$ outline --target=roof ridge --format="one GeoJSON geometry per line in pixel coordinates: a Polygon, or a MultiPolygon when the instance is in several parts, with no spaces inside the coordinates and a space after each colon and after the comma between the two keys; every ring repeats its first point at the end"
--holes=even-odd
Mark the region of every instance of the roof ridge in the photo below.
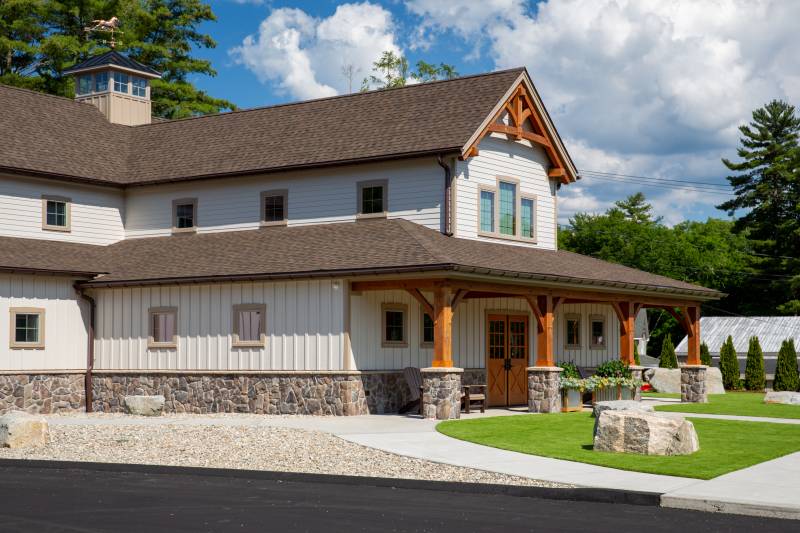
{"type": "Polygon", "coordinates": [[[440,235],[446,237],[437,231],[407,220],[405,219],[399,218],[397,219],[391,219],[394,221],[416,242],[428,253],[436,260],[445,263],[450,263],[453,261],[448,257],[439,255],[437,249],[432,249],[410,230],[410,228],[427,230],[434,233],[438,236],[440,235]]]}
{"type": "Polygon", "coordinates": [[[383,94],[396,91],[409,90],[420,87],[425,87],[463,80],[498,75],[516,71],[524,71],[526,67],[515,67],[506,69],[467,75],[450,79],[416,83],[399,87],[372,90],[364,92],[355,92],[305,100],[300,100],[236,110],[227,112],[170,119],[162,122],[138,125],[133,127],[142,128],[164,124],[229,116],[238,114],[292,106],[362,96],[372,94],[383,94]]]}
{"type": "Polygon", "coordinates": [[[47,93],[31,89],[0,83],[0,88],[14,90],[31,94],[39,96],[43,96],[61,100],[78,104],[80,103],[71,98],[64,96],[47,93]]]}

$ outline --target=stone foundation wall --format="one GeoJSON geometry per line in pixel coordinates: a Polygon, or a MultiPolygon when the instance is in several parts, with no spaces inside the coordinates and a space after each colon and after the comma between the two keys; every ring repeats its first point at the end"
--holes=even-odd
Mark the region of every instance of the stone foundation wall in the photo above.
{"type": "Polygon", "coordinates": [[[49,414],[78,411],[84,411],[85,405],[84,374],[6,374],[0,376],[0,414],[15,410],[22,410],[30,413],[49,414]]]}
{"type": "Polygon", "coordinates": [[[462,385],[487,385],[487,380],[486,373],[485,369],[465,369],[462,375],[462,385]]]}

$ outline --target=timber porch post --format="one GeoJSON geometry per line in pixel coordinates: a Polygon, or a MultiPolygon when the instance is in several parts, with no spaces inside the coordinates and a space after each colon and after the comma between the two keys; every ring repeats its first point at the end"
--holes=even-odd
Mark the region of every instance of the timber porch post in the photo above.
{"type": "Polygon", "coordinates": [[[434,285],[433,319],[434,323],[434,350],[431,367],[421,369],[422,381],[422,417],[443,420],[460,418],[461,402],[461,380],[463,369],[454,367],[452,350],[453,288],[446,282],[439,282],[434,285]]]}
{"type": "Polygon", "coordinates": [[[538,309],[537,317],[541,325],[540,332],[537,328],[537,348],[536,367],[551,367],[555,366],[554,359],[554,353],[553,332],[554,320],[553,299],[552,295],[548,294],[547,295],[537,296],[536,301],[538,309]]]}
{"type": "Polygon", "coordinates": [[[620,302],[621,316],[620,315],[621,326],[620,355],[622,362],[629,366],[635,364],[634,346],[635,344],[634,338],[635,334],[635,307],[632,301],[620,302]]]}
{"type": "Polygon", "coordinates": [[[434,314],[433,318],[434,322],[434,350],[432,363],[432,367],[443,367],[448,368],[453,367],[452,350],[452,321],[453,317],[452,298],[452,290],[447,284],[437,284],[434,289],[434,314]]]}
{"type": "Polygon", "coordinates": [[[549,293],[544,295],[530,296],[526,298],[537,320],[537,344],[536,365],[527,368],[528,386],[528,412],[545,413],[561,411],[560,384],[560,374],[562,369],[555,366],[553,333],[554,325],[554,297],[549,293]]]}
{"type": "Polygon", "coordinates": [[[687,355],[687,364],[681,368],[681,402],[707,403],[706,375],[708,367],[702,364],[700,358],[700,308],[696,305],[683,307],[681,311],[684,319],[684,327],[686,331],[688,344],[687,355]]]}

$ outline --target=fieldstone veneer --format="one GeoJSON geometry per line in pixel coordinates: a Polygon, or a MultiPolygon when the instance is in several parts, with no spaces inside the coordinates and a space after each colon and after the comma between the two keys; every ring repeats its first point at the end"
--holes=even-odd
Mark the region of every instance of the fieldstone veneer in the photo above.
{"type": "Polygon", "coordinates": [[[707,403],[706,380],[706,371],[708,367],[703,365],[686,365],[681,368],[681,402],[703,403],[707,403]]]}
{"type": "Polygon", "coordinates": [[[51,414],[66,412],[83,411],[85,407],[84,380],[84,374],[1,374],[0,379],[0,414],[15,410],[22,410],[30,413],[51,414]]]}
{"type": "Polygon", "coordinates": [[[182,413],[214,413],[219,412],[265,414],[352,415],[369,414],[362,378],[358,373],[337,373],[327,374],[293,373],[289,374],[242,374],[217,375],[161,374],[118,374],[110,375],[94,374],[93,379],[93,407],[95,411],[108,412],[124,412],[124,396],[135,395],[161,395],[165,397],[164,411],[182,413]]]}
{"type": "Polygon", "coordinates": [[[528,411],[534,413],[545,413],[560,412],[561,408],[560,379],[560,374],[563,369],[559,367],[528,367],[528,411]]]}
{"type": "Polygon", "coordinates": [[[421,369],[422,381],[423,418],[443,420],[460,418],[462,387],[461,383],[463,368],[454,368],[433,367],[421,369]]]}

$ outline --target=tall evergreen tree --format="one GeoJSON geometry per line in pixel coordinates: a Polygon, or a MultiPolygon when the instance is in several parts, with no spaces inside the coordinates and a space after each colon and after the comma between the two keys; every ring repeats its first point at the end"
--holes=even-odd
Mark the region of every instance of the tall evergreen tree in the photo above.
{"type": "Polygon", "coordinates": [[[712,362],[710,352],[708,347],[706,343],[702,341],[700,348],[700,360],[702,365],[711,366],[712,362]]]}
{"type": "Polygon", "coordinates": [[[745,211],[736,221],[734,230],[746,234],[755,253],[762,255],[758,266],[768,281],[755,280],[749,290],[752,298],[763,303],[764,311],[771,312],[776,307],[786,313],[800,313],[800,276],[796,275],[800,268],[797,251],[800,247],[800,150],[798,142],[800,135],[800,120],[795,111],[795,107],[785,102],[775,100],[753,112],[751,124],[740,126],[740,146],[737,152],[740,162],[723,159],[725,166],[736,174],[727,178],[734,190],[735,197],[717,206],[732,215],[737,210],[745,211]]]}
{"type": "Polygon", "coordinates": [[[673,369],[678,368],[678,362],[673,343],[670,336],[668,335],[664,337],[659,363],[659,367],[673,369]]]}
{"type": "Polygon", "coordinates": [[[754,336],[750,338],[745,371],[745,389],[752,391],[763,391],[766,385],[765,381],[764,362],[763,353],[758,338],[754,336]]]}
{"type": "Polygon", "coordinates": [[[793,339],[783,340],[778,356],[775,375],[773,385],[773,390],[778,391],[797,391],[800,387],[800,376],[798,370],[798,361],[793,339]]]}
{"type": "Polygon", "coordinates": [[[732,338],[730,335],[723,344],[720,350],[720,369],[723,381],[723,385],[726,390],[734,390],[739,389],[741,385],[740,378],[740,370],[737,355],[733,343],[732,338]]]}

